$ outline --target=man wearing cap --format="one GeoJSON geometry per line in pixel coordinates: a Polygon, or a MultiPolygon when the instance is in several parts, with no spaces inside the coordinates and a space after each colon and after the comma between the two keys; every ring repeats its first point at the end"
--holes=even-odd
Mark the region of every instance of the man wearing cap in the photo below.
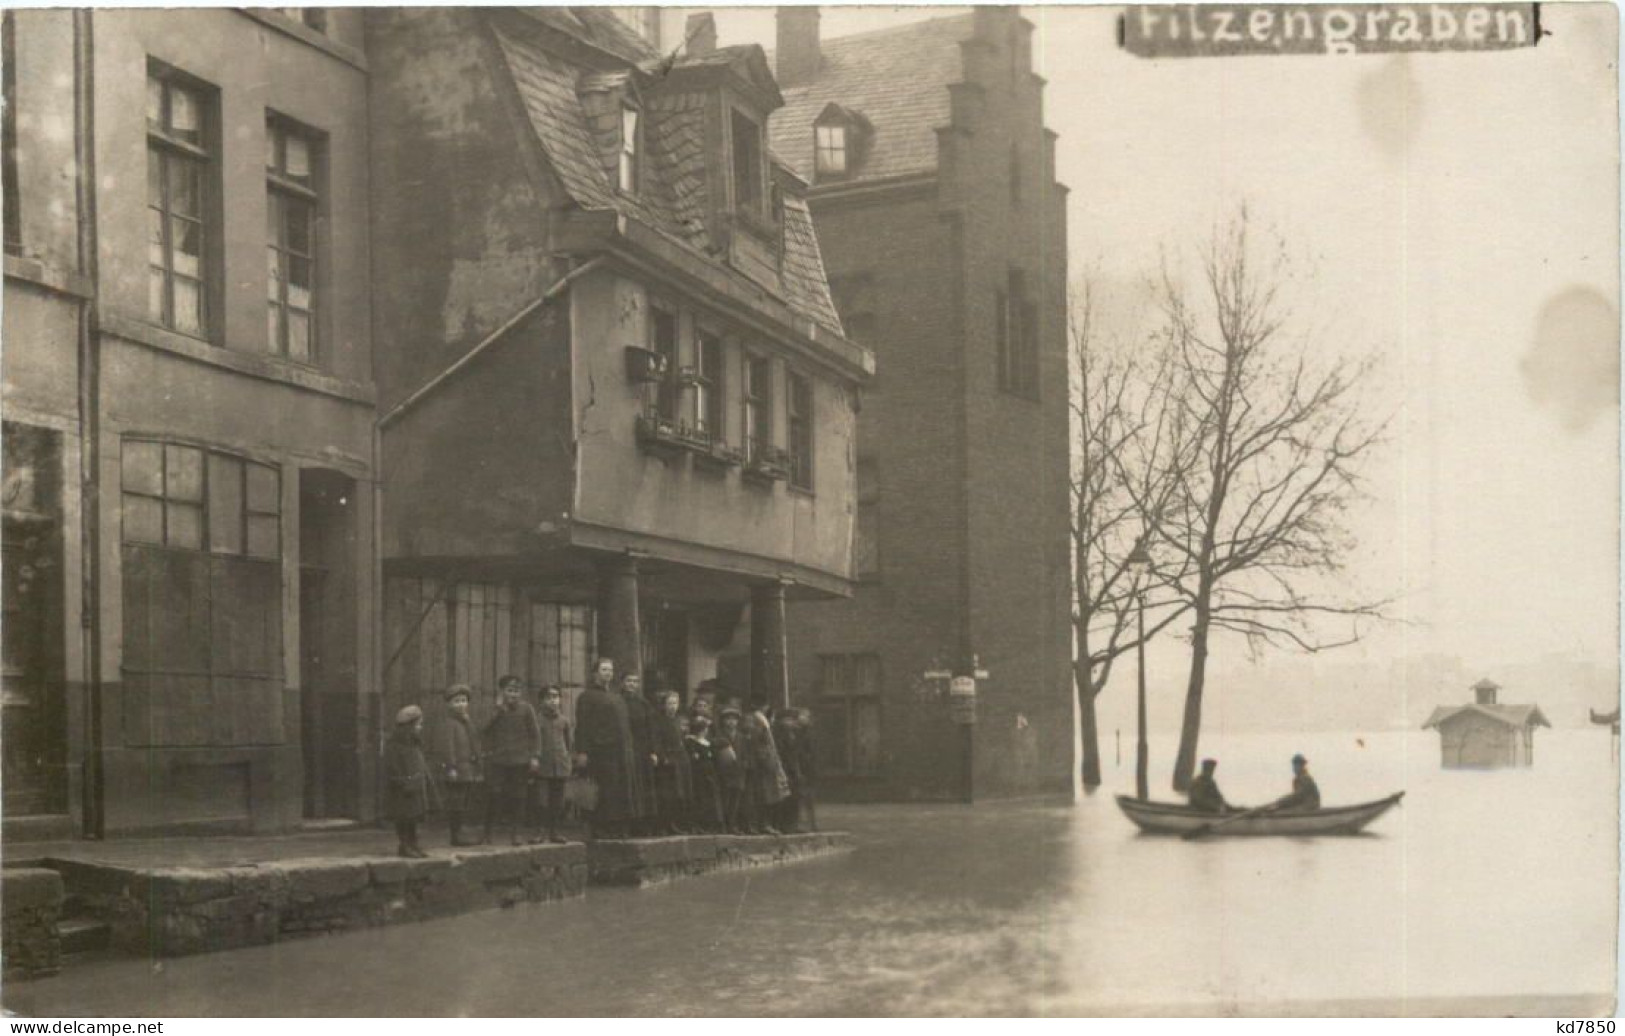
{"type": "Polygon", "coordinates": [[[1291,759],[1294,775],[1292,792],[1272,804],[1275,810],[1304,812],[1318,810],[1321,802],[1318,786],[1308,771],[1308,760],[1299,753],[1291,759]]]}
{"type": "Polygon", "coordinates": [[[395,824],[399,843],[399,856],[410,858],[424,858],[428,855],[418,844],[416,825],[428,813],[430,788],[427,763],[422,750],[421,735],[423,724],[423,712],[417,705],[409,705],[398,712],[395,725],[384,750],[383,767],[387,785],[385,812],[395,824]]]}
{"type": "Polygon", "coordinates": [[[575,762],[597,786],[597,798],[591,819],[593,837],[624,837],[631,812],[630,787],[633,759],[628,714],[624,697],[615,687],[615,661],[602,657],[596,665],[591,685],[577,698],[574,730],[575,762]]]}
{"type": "Polygon", "coordinates": [[[1232,808],[1224,798],[1217,785],[1214,775],[1217,764],[1216,760],[1209,758],[1201,761],[1202,772],[1194,778],[1188,791],[1188,800],[1191,807],[1210,813],[1228,813],[1232,808]]]}
{"type": "Polygon", "coordinates": [[[472,690],[467,684],[454,684],[445,692],[446,712],[440,723],[434,728],[430,751],[443,787],[451,846],[459,847],[479,844],[479,840],[463,835],[462,826],[477,788],[483,778],[483,762],[479,737],[469,715],[472,690]]]}

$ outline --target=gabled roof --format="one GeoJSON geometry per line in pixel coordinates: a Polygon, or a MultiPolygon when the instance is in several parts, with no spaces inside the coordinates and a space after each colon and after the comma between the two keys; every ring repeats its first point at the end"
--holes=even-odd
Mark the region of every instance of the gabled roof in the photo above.
{"type": "Polygon", "coordinates": [[[1476,703],[1451,707],[1437,707],[1421,729],[1433,728],[1465,714],[1476,712],[1504,725],[1520,729],[1529,726],[1551,726],[1538,707],[1534,705],[1480,705],[1476,703]]]}
{"type": "Polygon", "coordinates": [[[969,14],[928,20],[902,26],[822,41],[820,74],[813,81],[782,88],[786,104],[770,118],[771,146],[805,179],[813,181],[813,125],[831,102],[862,116],[872,129],[864,161],[842,180],[847,183],[935,171],[938,159],[936,129],[948,124],[950,117],[949,85],[963,79],[960,43],[972,37],[974,16],[969,14]]]}
{"type": "MultiPolygon", "coordinates": [[[[598,88],[614,83],[614,71],[579,67],[529,38],[529,32],[515,32],[493,22],[492,30],[508,74],[548,163],[572,201],[583,209],[609,211],[633,219],[690,249],[696,260],[718,266],[726,265],[706,228],[706,125],[703,95],[649,85],[642,91],[645,107],[645,165],[639,191],[629,194],[617,190],[602,142],[594,139],[592,121],[580,98],[583,86],[598,88]]],[[[817,241],[805,204],[785,194],[781,300],[803,316],[842,336],[841,324],[829,295],[817,241]]],[[[625,26],[592,8],[565,8],[534,18],[579,40],[611,52],[636,50],[620,38],[625,26]]],[[[772,81],[759,48],[732,48],[718,61],[772,81]]]]}

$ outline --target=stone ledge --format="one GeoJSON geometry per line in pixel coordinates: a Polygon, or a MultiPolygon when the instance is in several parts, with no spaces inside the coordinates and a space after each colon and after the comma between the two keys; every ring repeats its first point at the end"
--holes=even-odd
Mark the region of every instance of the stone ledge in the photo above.
{"type": "Polygon", "coordinates": [[[53,870],[29,867],[0,869],[0,903],[4,906],[0,919],[0,952],[7,977],[32,977],[53,974],[61,967],[61,941],[58,926],[65,897],[63,878],[53,870]]]}
{"type": "Polygon", "coordinates": [[[649,839],[599,840],[588,845],[590,884],[627,887],[646,887],[713,872],[785,864],[853,849],[853,837],[847,832],[819,832],[784,835],[704,835],[649,839]]]}
{"type": "Polygon", "coordinates": [[[588,874],[586,846],[574,844],[505,848],[482,848],[417,860],[394,858],[311,858],[212,868],[149,868],[49,859],[44,864],[85,912],[109,922],[114,948],[158,958],[272,943],[288,937],[407,922],[526,902],[556,901],[584,895],[588,874]]]}

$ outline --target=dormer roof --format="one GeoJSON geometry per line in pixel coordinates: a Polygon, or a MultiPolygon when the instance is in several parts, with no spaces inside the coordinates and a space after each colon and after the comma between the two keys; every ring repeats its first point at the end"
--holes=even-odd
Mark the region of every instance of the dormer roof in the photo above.
{"type": "MultiPolygon", "coordinates": [[[[564,57],[521,24],[490,20],[504,72],[511,79],[531,132],[563,190],[579,209],[609,212],[630,219],[683,246],[696,261],[727,268],[705,222],[709,148],[703,84],[727,82],[756,95],[767,111],[781,99],[760,46],[729,47],[673,62],[664,76],[646,71],[664,65],[642,41],[612,17],[588,8],[549,9],[546,18],[527,8],[527,16],[603,53],[622,55],[619,67],[586,68],[564,57]],[[638,192],[617,191],[603,141],[599,140],[583,96],[610,89],[638,89],[644,107],[643,164],[638,192]]],[[[793,189],[783,192],[782,217],[781,301],[793,311],[841,337],[841,323],[830,298],[819,247],[806,206],[793,189]]]]}

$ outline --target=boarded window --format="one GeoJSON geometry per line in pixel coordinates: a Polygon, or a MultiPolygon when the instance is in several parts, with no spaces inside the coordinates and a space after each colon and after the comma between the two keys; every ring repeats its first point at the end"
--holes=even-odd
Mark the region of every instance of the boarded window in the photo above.
{"type": "Polygon", "coordinates": [[[874,654],[820,655],[820,699],[816,711],[818,725],[815,737],[822,772],[855,776],[876,776],[882,771],[881,730],[881,664],[879,656],[874,654]]]}
{"type": "Polygon", "coordinates": [[[262,551],[245,550],[245,529],[252,520],[280,524],[280,473],[278,468],[186,444],[127,439],[122,443],[123,575],[125,726],[130,744],[181,746],[276,744],[283,741],[280,531],[260,532],[262,551]]]}

